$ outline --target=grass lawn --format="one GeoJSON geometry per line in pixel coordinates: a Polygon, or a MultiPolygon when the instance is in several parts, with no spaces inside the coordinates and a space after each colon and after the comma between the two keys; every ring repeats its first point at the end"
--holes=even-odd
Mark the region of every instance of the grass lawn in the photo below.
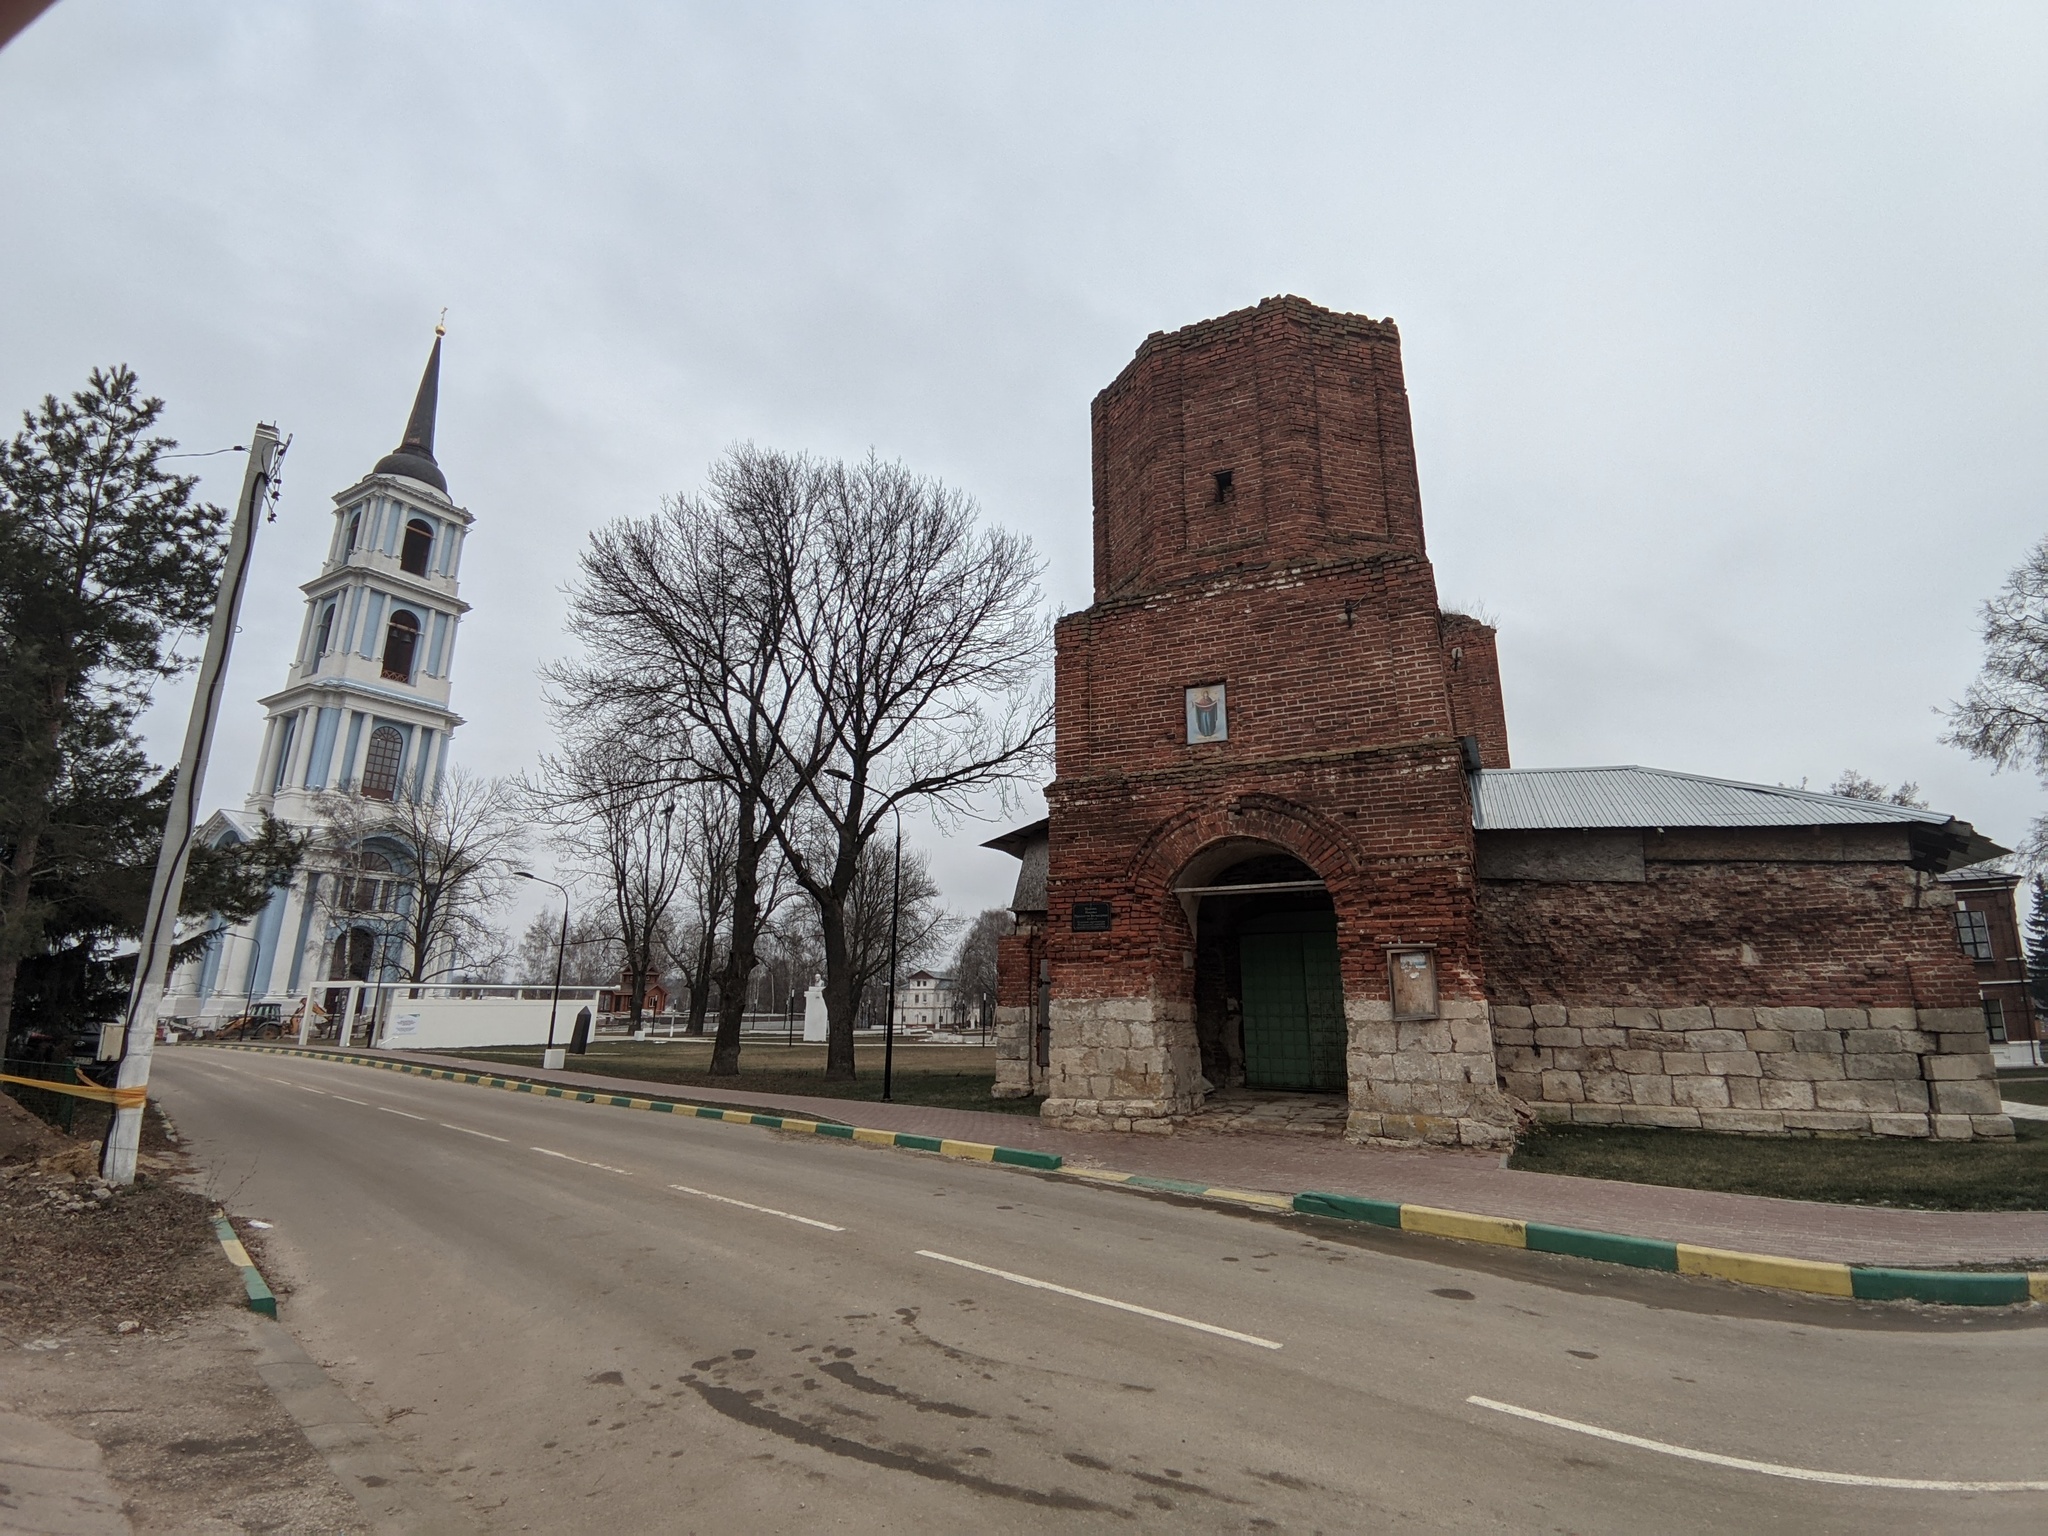
{"type": "Polygon", "coordinates": [[[2048,1105],[2048,1074],[2027,1077],[2001,1077],[1998,1082],[2001,1097],[2012,1101],[2036,1105],[2048,1105]]]}
{"type": "Polygon", "coordinates": [[[1532,1171],[1660,1185],[1836,1203],[1950,1210],[2048,1210],[2048,1124],[2016,1121],[2016,1143],[1954,1143],[1901,1139],[1859,1140],[1737,1136],[1673,1129],[1546,1126],[1519,1141],[1508,1166],[1532,1171]]]}
{"type": "MultiPolygon", "coordinates": [[[[881,1100],[883,1047],[863,1044],[856,1046],[856,1077],[850,1081],[825,1078],[825,1046],[746,1042],[742,1045],[739,1076],[712,1077],[709,1072],[711,1045],[707,1038],[674,1041],[602,1041],[593,1044],[584,1058],[569,1057],[568,1068],[684,1087],[712,1087],[744,1093],[804,1095],[871,1102],[881,1100]]],[[[895,1103],[1036,1115],[1042,1100],[1037,1097],[998,1100],[990,1097],[995,1073],[994,1047],[898,1045],[894,1054],[892,1090],[895,1103]]],[[[449,1053],[511,1066],[539,1067],[541,1047],[481,1048],[449,1053]]]]}

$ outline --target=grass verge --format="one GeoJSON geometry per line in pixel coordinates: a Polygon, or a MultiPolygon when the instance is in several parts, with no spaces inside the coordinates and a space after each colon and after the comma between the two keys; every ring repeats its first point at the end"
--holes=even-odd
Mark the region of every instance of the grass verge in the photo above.
{"type": "Polygon", "coordinates": [[[1864,1140],[1737,1136],[1678,1129],[1547,1126],[1521,1138],[1508,1163],[1511,1168],[1573,1176],[1832,1203],[1935,1210],[2048,1211],[2048,1125],[2017,1122],[2017,1141],[1955,1143],[1920,1140],[1864,1140]]]}
{"type": "MultiPolygon", "coordinates": [[[[738,1076],[711,1076],[709,1041],[687,1040],[673,1043],[604,1041],[592,1045],[586,1056],[569,1058],[569,1069],[682,1087],[707,1087],[754,1095],[786,1094],[870,1102],[881,1100],[883,1051],[879,1046],[856,1047],[856,1076],[849,1081],[824,1076],[824,1047],[746,1042],[738,1076]]],[[[896,1048],[892,1078],[892,1102],[919,1106],[1036,1115],[1042,1098],[992,1099],[994,1048],[910,1046],[896,1048]]],[[[493,1047],[441,1053],[512,1067],[539,1068],[542,1055],[540,1047],[493,1047]]]]}
{"type": "Polygon", "coordinates": [[[2048,1106],[2048,1076],[2032,1078],[2000,1078],[1999,1091],[2003,1099],[2034,1105],[2048,1106]]]}

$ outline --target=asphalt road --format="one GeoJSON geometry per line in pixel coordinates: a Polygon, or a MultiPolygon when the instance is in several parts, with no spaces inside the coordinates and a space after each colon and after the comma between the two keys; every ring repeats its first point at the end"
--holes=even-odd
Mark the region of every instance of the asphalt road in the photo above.
{"type": "Polygon", "coordinates": [[[230,1210],[263,1219],[290,1329],[414,1460],[493,1531],[1217,1529],[1221,1530],[2044,1530],[2048,1491],[1900,1487],[1857,1478],[1972,1483],[2048,1479],[2039,1431],[2048,1402],[2048,1331],[2005,1314],[1964,1319],[1796,1298],[1342,1226],[1218,1211],[1016,1170],[281,1057],[186,1048],[158,1054],[156,1092],[230,1210]]]}

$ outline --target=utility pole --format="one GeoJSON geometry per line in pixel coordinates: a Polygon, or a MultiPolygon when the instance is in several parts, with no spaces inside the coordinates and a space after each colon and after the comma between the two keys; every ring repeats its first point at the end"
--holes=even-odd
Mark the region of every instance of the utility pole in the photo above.
{"type": "Polygon", "coordinates": [[[101,1175],[112,1185],[123,1186],[133,1183],[156,1028],[156,1015],[166,984],[196,816],[253,547],[259,510],[270,498],[277,465],[286,449],[273,425],[258,423],[251,438],[243,488],[236,509],[211,627],[200,667],[186,735],[142,932],[124,1027],[116,1090],[118,1096],[102,1157],[101,1175]]]}
{"type": "Polygon", "coordinates": [[[892,1103],[894,1013],[896,1001],[902,875],[901,862],[902,845],[900,807],[892,806],[895,816],[895,845],[889,957],[889,976],[885,1022],[885,1044],[882,1101],[892,1103]]]}

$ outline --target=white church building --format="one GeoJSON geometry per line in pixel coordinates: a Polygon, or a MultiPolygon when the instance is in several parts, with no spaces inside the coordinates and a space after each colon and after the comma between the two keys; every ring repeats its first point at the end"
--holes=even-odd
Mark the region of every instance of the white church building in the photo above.
{"type": "MultiPolygon", "coordinates": [[[[356,484],[334,496],[334,526],[324,564],[302,588],[307,601],[300,639],[280,689],[261,700],[268,718],[251,790],[241,810],[217,810],[198,834],[214,846],[256,838],[265,811],[300,831],[319,832],[323,798],[339,792],[377,800],[435,795],[447,766],[452,733],[462,722],[449,706],[458,625],[468,606],[459,597],[460,563],[473,516],[451,499],[433,451],[443,333],[439,327],[401,443],[356,484]]],[[[173,975],[159,1017],[175,1025],[209,1025],[271,1002],[287,1018],[325,982],[396,980],[405,965],[396,887],[373,878],[380,868],[401,868],[405,849],[358,849],[345,875],[313,854],[253,920],[221,928],[202,956],[173,975]]]]}

